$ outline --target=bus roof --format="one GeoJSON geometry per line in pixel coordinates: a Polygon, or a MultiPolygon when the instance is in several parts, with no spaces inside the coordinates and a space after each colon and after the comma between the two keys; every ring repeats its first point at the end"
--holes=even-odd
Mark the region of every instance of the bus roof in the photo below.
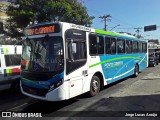
{"type": "MultiPolygon", "coordinates": [[[[27,28],[34,27],[42,25],[47,25],[55,23],[65,24],[69,24],[73,26],[73,25],[80,26],[80,27],[78,28],[83,27],[90,29],[90,32],[93,32],[94,30],[94,32],[99,34],[106,35],[114,37],[118,37],[126,39],[139,40],[140,40],[140,39],[130,35],[126,35],[115,32],[110,31],[106,31],[98,29],[90,28],[91,27],[86,27],[84,26],[71,23],[63,22],[56,22],[50,21],[52,22],[45,22],[32,25],[25,27],[27,28]]],[[[87,30],[85,29],[84,29],[85,31],[87,30]]],[[[146,40],[141,40],[144,41],[146,40]]],[[[83,30],[82,28],[81,30],[83,30]]]]}
{"type": "Polygon", "coordinates": [[[126,35],[115,32],[110,31],[106,31],[97,29],[95,29],[95,32],[99,34],[102,34],[110,36],[123,38],[126,39],[139,40],[141,40],[135,37],[130,35],[126,35]]]}

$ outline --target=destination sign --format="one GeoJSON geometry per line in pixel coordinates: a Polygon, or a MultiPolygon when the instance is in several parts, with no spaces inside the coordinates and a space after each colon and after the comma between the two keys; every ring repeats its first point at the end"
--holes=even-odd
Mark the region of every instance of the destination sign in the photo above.
{"type": "Polygon", "coordinates": [[[25,35],[29,36],[33,35],[37,35],[51,33],[56,33],[60,32],[60,28],[59,24],[48,24],[50,25],[46,24],[48,25],[43,25],[32,27],[25,29],[24,34],[25,32],[25,35]]]}

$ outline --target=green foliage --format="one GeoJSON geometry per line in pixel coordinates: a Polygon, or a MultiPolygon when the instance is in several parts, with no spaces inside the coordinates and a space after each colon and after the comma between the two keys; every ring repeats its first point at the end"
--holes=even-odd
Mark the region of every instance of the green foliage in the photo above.
{"type": "Polygon", "coordinates": [[[57,21],[68,22],[78,24],[80,25],[91,26],[92,22],[92,21],[94,18],[93,16],[89,16],[87,12],[87,10],[85,6],[77,0],[15,0],[15,2],[10,5],[7,11],[8,16],[10,16],[9,20],[8,21],[8,27],[12,35],[16,35],[20,36],[23,34],[19,34],[18,30],[19,28],[23,30],[29,23],[34,21],[37,20],[40,24],[40,22],[57,21]]]}

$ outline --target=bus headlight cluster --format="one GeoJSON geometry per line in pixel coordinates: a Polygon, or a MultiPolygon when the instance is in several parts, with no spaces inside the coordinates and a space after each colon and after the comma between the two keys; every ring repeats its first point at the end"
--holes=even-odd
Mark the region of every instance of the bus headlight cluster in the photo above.
{"type": "Polygon", "coordinates": [[[51,85],[50,84],[49,91],[49,92],[55,89],[61,85],[63,84],[63,79],[59,81],[51,85]]]}

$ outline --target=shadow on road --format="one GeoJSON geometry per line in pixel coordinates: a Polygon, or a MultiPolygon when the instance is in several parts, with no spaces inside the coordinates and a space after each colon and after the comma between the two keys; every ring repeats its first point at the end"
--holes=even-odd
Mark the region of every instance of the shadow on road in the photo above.
{"type": "Polygon", "coordinates": [[[1,97],[0,102],[0,106],[1,104],[5,104],[21,99],[26,98],[26,96],[22,95],[23,94],[19,91],[17,91],[12,89],[8,89],[6,90],[1,90],[0,93],[0,99],[1,97]]]}
{"type": "MultiPolygon", "coordinates": [[[[48,116],[49,115],[59,110],[63,109],[68,106],[71,107],[70,105],[75,103],[82,99],[84,99],[89,98],[87,94],[83,94],[81,95],[80,95],[72,99],[63,101],[56,102],[40,101],[40,100],[34,103],[32,103],[24,108],[23,108],[21,112],[25,112],[29,113],[32,112],[37,113],[41,113],[48,116]]],[[[123,79],[119,81],[113,83],[109,85],[104,87],[104,89],[106,89],[110,87],[114,86],[114,85],[124,81],[128,79],[129,78],[124,78],[126,79],[123,79]]],[[[74,109],[72,110],[71,108],[70,111],[74,111],[74,109]]],[[[72,107],[75,108],[75,106],[72,107]]],[[[63,116],[63,113],[62,114],[63,116]]]]}
{"type": "MultiPolygon", "coordinates": [[[[125,117],[126,113],[135,115],[131,117],[137,117],[139,118],[135,120],[146,120],[146,116],[151,120],[154,119],[154,115],[155,117],[160,117],[160,98],[160,94],[156,94],[152,95],[143,95],[133,96],[117,97],[103,98],[97,101],[96,103],[92,104],[83,111],[66,111],[61,112],[61,114],[58,112],[55,113],[50,116],[56,116],[57,113],[60,117],[68,116],[66,117],[125,117]],[[151,114],[153,115],[153,116],[149,116],[147,116],[147,113],[151,114]],[[139,114],[144,115],[142,116],[135,116],[139,114]],[[153,114],[151,113],[155,113],[153,114]]],[[[129,115],[128,117],[130,117],[129,115]]]]}
{"type": "Polygon", "coordinates": [[[41,101],[39,101],[30,105],[29,105],[22,110],[21,112],[33,113],[37,113],[48,114],[52,113],[60,109],[65,107],[66,106],[70,105],[78,101],[79,100],[74,99],[70,99],[70,100],[55,102],[41,101]]]}
{"type": "MultiPolygon", "coordinates": [[[[74,111],[75,107],[74,105],[73,107],[74,109],[67,110],[62,111],[58,111],[61,109],[78,101],[74,99],[72,99],[67,101],[55,102],[48,102],[40,101],[28,106],[24,108],[21,112],[27,112],[42,113],[42,116],[45,117],[125,117],[126,113],[134,114],[139,112],[143,114],[146,114],[147,112],[152,113],[154,113],[160,116],[158,111],[160,111],[160,94],[155,94],[153,95],[143,95],[131,96],[117,97],[103,98],[99,100],[95,103],[84,109],[84,111],[74,111]]],[[[152,120],[151,117],[153,118],[151,115],[150,120],[152,120]]],[[[143,120],[141,119],[136,119],[139,120],[143,120]]]]}

